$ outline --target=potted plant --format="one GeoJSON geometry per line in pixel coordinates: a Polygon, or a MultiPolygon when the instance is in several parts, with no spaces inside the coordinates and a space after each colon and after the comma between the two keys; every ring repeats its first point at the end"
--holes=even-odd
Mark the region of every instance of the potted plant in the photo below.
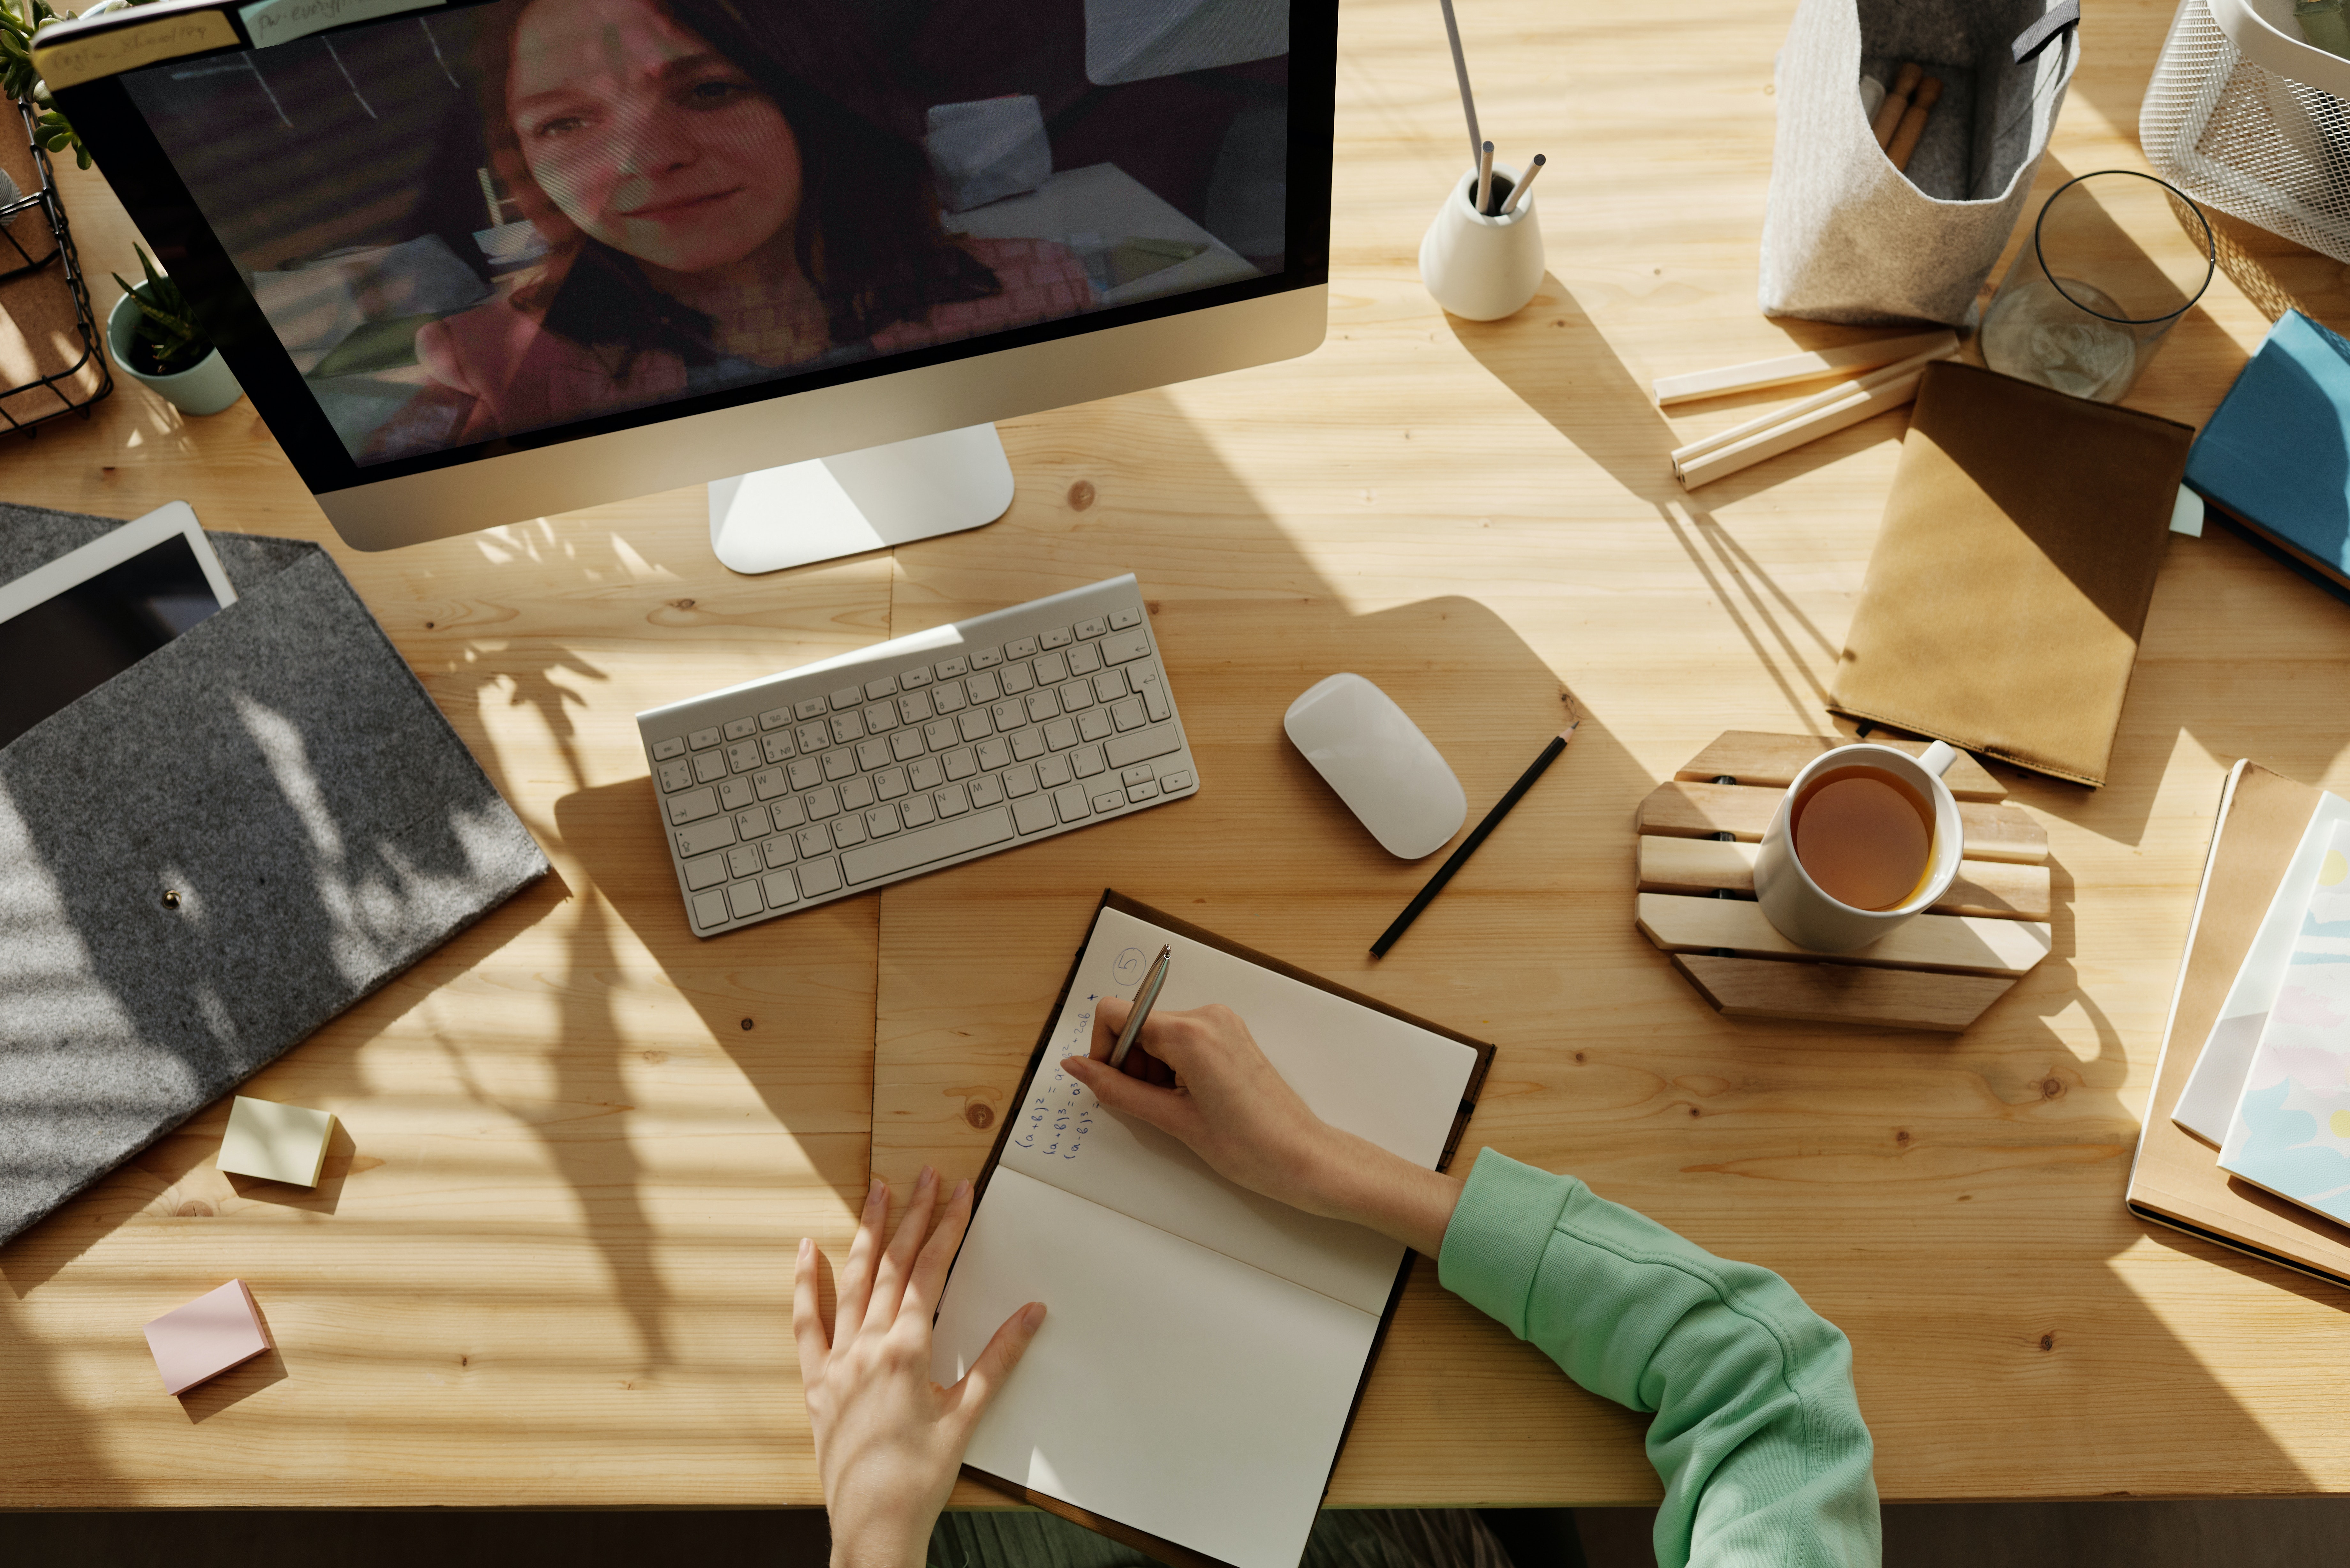
{"type": "Polygon", "coordinates": [[[131,378],[157,391],[184,413],[197,417],[221,411],[241,397],[241,388],[224,357],[196,324],[183,292],[166,275],[158,272],[143,249],[135,246],[146,280],[135,286],[117,274],[114,280],[126,291],[109,313],[107,324],[108,347],[116,363],[131,378]]]}

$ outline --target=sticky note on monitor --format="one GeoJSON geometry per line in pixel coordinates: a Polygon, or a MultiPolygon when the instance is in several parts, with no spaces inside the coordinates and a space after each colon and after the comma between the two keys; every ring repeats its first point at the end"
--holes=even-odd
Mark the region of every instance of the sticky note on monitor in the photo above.
{"type": "Polygon", "coordinates": [[[216,1163],[222,1171],[307,1187],[317,1185],[335,1119],[331,1113],[238,1096],[234,1101],[229,1123],[216,1163]]]}
{"type": "Polygon", "coordinates": [[[175,1397],[270,1349],[252,1295],[242,1282],[234,1280],[148,1324],[144,1329],[167,1391],[175,1397]]]}

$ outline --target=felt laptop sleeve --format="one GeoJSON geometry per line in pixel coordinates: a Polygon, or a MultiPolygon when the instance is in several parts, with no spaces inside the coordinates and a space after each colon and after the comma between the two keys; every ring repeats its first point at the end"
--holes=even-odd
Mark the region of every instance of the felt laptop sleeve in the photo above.
{"type": "Polygon", "coordinates": [[[1828,706],[2073,782],[2102,786],[2193,431],[2188,425],[2083,400],[1971,366],[1940,361],[1928,366],[1828,706]]]}
{"type": "MultiPolygon", "coordinates": [[[[323,549],[306,542],[215,533],[206,535],[239,597],[0,749],[0,1242],[29,1226],[549,870],[546,860],[323,549]]],[[[112,519],[0,505],[0,580],[17,576],[120,525],[112,519]]]]}

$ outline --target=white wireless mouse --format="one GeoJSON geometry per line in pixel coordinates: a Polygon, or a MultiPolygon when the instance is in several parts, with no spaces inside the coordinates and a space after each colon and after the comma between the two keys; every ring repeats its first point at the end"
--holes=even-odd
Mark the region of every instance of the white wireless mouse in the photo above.
{"type": "Polygon", "coordinates": [[[1387,851],[1407,860],[1425,857],[1449,841],[1465,819],[1466,795],[1450,766],[1408,715],[1377,686],[1358,674],[1340,673],[1326,678],[1297,698],[1284,713],[1284,730],[1291,740],[1387,851]]]}

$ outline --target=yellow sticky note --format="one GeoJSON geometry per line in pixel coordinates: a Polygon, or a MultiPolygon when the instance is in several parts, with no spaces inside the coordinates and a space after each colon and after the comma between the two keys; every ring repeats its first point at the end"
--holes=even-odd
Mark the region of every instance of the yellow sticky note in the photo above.
{"type": "Polygon", "coordinates": [[[237,47],[241,41],[230,18],[221,10],[180,11],[133,26],[63,29],[64,36],[45,42],[48,30],[35,39],[30,52],[35,68],[51,89],[68,87],[162,61],[217,48],[237,47]]]}
{"type": "Polygon", "coordinates": [[[229,1123],[217,1159],[218,1168],[224,1171],[307,1187],[316,1186],[336,1119],[331,1113],[238,1096],[234,1101],[229,1123]]]}

